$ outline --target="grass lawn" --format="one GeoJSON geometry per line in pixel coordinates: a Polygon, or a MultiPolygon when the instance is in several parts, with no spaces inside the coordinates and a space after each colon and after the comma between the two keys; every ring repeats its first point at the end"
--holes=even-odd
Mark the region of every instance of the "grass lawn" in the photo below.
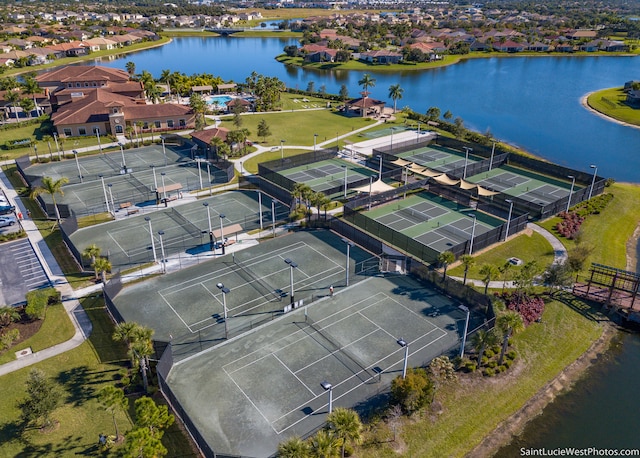
{"type": "Polygon", "coordinates": [[[626,95],[623,91],[622,87],[610,88],[595,92],[590,95],[587,100],[588,105],[595,110],[608,116],[620,121],[635,125],[640,125],[640,109],[631,107],[625,103],[626,95]]]}
{"type": "MultiPolygon", "coordinates": [[[[98,456],[97,441],[99,434],[115,434],[111,414],[100,409],[95,396],[97,391],[106,384],[114,384],[119,378],[118,372],[127,364],[126,347],[111,340],[113,325],[105,311],[102,297],[89,297],[81,301],[93,324],[93,331],[89,340],[73,350],[34,365],[59,383],[62,401],[62,405],[52,415],[59,423],[58,428],[48,434],[31,429],[23,430],[19,420],[19,411],[15,404],[25,396],[24,384],[31,367],[0,377],[0,385],[3,389],[3,395],[0,399],[0,456],[35,456],[42,457],[81,456],[98,456]]],[[[169,450],[168,456],[194,457],[188,442],[174,425],[165,435],[162,442],[169,450]]],[[[120,430],[124,432],[131,428],[132,423],[127,413],[117,412],[116,419],[120,430]]],[[[106,456],[116,456],[112,453],[106,456]]]]}
{"type": "Polygon", "coordinates": [[[57,304],[47,308],[46,315],[39,331],[31,337],[8,350],[0,356],[0,365],[16,359],[15,353],[19,351],[30,347],[35,352],[45,349],[70,339],[74,334],[74,328],[62,304],[57,304]]]}
{"type": "MultiPolygon", "coordinates": [[[[491,378],[484,378],[478,374],[463,375],[457,382],[445,386],[436,393],[436,401],[441,404],[441,413],[424,415],[415,419],[405,420],[401,435],[405,445],[402,456],[427,457],[457,457],[465,456],[503,421],[520,408],[543,386],[551,380],[563,369],[578,358],[602,332],[601,325],[585,316],[579,311],[558,301],[547,304],[542,323],[535,323],[513,339],[518,355],[515,365],[507,372],[491,378]]],[[[398,456],[392,448],[393,441],[381,441],[358,448],[357,456],[378,457],[398,456]]],[[[376,439],[392,438],[393,434],[382,425],[377,426],[376,439]]],[[[571,295],[567,295],[567,301],[574,301],[571,295]]]]}
{"type": "MultiPolygon", "coordinates": [[[[510,257],[516,257],[522,260],[526,263],[535,260],[537,261],[539,267],[545,268],[553,261],[554,253],[552,248],[545,238],[537,233],[534,232],[530,234],[523,233],[481,254],[474,256],[476,261],[475,265],[470,268],[468,274],[468,279],[480,279],[481,276],[479,272],[483,264],[490,264],[500,268],[510,257]]],[[[451,276],[462,277],[464,274],[464,266],[461,264],[453,268],[448,269],[447,274],[451,276]]],[[[511,277],[522,267],[520,266],[515,266],[508,272],[511,277]]]]}
{"type": "MultiPolygon", "coordinates": [[[[640,184],[615,183],[610,187],[606,188],[606,192],[611,192],[615,196],[601,214],[588,216],[582,226],[583,240],[594,249],[588,259],[587,268],[594,262],[622,269],[627,269],[626,260],[626,244],[635,230],[640,219],[640,184]]],[[[555,216],[539,224],[557,236],[554,226],[561,220],[555,216]]],[[[575,241],[560,237],[558,238],[568,250],[576,246],[575,241]]]]}

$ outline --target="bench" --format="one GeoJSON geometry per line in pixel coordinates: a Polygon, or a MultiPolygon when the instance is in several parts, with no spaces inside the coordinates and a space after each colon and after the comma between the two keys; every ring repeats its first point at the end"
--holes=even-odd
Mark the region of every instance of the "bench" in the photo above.
{"type": "Polygon", "coordinates": [[[127,214],[128,216],[139,213],[140,209],[136,208],[133,208],[129,210],[128,209],[127,214]]]}
{"type": "Polygon", "coordinates": [[[132,203],[130,202],[126,202],[119,204],[120,209],[123,209],[128,208],[132,206],[132,203]]]}
{"type": "Polygon", "coordinates": [[[176,195],[172,195],[174,196],[168,196],[170,197],[163,198],[161,202],[164,202],[162,203],[173,201],[178,199],[178,196],[176,195]]]}

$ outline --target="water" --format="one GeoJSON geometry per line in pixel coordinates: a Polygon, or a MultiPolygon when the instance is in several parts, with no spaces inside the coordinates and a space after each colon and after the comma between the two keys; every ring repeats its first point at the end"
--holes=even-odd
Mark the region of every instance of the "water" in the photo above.
{"type": "Polygon", "coordinates": [[[226,103],[232,100],[232,97],[224,95],[217,95],[213,96],[206,96],[205,99],[208,104],[212,106],[213,109],[221,110],[226,108],[226,103]]]}
{"type": "Polygon", "coordinates": [[[595,363],[571,391],[559,397],[545,409],[543,415],[534,419],[528,424],[520,438],[515,439],[510,445],[503,448],[494,456],[498,458],[510,458],[520,455],[520,448],[544,448],[551,449],[568,447],[585,448],[592,447],[617,449],[640,448],[640,441],[636,433],[640,401],[637,395],[637,381],[640,376],[640,336],[636,334],[621,334],[614,342],[610,350],[595,363]]]}
{"type": "MultiPolygon", "coordinates": [[[[619,86],[640,73],[640,58],[609,56],[587,57],[541,57],[477,58],[451,66],[420,72],[376,73],[374,68],[369,71],[376,80],[370,96],[385,101],[391,106],[387,88],[398,83],[405,91],[398,103],[399,108],[406,106],[423,113],[431,106],[438,106],[443,113],[447,110],[462,118],[467,126],[482,132],[490,131],[496,137],[522,147],[533,153],[557,163],[588,172],[590,163],[597,165],[599,174],[621,181],[640,182],[640,130],[622,126],[591,114],[580,105],[580,98],[588,92],[607,87],[619,86]]],[[[134,61],[139,72],[145,68],[157,77],[164,68],[189,74],[205,72],[221,76],[225,81],[244,82],[252,71],[265,75],[278,77],[290,87],[305,89],[312,80],[318,90],[323,84],[328,92],[338,93],[342,84],[347,85],[351,97],[356,97],[361,89],[357,83],[364,72],[350,71],[321,71],[284,66],[274,59],[286,45],[298,44],[295,39],[261,38],[236,38],[232,36],[213,38],[176,38],[168,45],[131,54],[102,64],[124,69],[126,61],[134,61]]]]}

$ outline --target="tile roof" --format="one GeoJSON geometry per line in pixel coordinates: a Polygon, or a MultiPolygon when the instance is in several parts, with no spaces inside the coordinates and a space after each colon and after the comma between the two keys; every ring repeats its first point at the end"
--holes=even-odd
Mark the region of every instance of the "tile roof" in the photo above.
{"type": "Polygon", "coordinates": [[[39,75],[35,78],[39,82],[59,81],[63,82],[72,81],[93,81],[104,80],[112,82],[123,83],[129,81],[129,76],[126,72],[122,70],[99,66],[68,66],[52,70],[39,75]]]}
{"type": "Polygon", "coordinates": [[[226,141],[229,130],[225,128],[221,127],[220,128],[216,128],[193,132],[191,135],[192,138],[199,140],[207,144],[209,144],[214,137],[220,138],[224,141],[226,141]]]}

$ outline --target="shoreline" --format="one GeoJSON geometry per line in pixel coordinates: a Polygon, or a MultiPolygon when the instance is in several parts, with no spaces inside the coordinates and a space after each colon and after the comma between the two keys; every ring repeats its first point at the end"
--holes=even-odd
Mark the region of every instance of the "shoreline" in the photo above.
{"type": "Polygon", "coordinates": [[[580,100],[581,105],[591,113],[611,122],[617,123],[617,124],[637,129],[640,129],[640,126],[622,121],[618,120],[599,111],[591,107],[588,103],[588,97],[598,91],[592,91],[582,96],[580,100]]]}
{"type": "Polygon", "coordinates": [[[617,330],[616,325],[610,321],[604,325],[601,336],[577,359],[565,368],[543,387],[516,412],[503,421],[475,447],[465,456],[472,457],[483,457],[490,458],[501,448],[507,445],[524,430],[529,421],[543,413],[544,409],[560,395],[572,389],[573,385],[581,378],[592,365],[592,360],[599,357],[606,352],[617,330]]]}

